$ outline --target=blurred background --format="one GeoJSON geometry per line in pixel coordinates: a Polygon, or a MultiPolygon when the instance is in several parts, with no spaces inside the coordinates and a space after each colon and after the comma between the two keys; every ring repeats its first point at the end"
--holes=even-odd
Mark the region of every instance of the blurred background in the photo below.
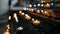
{"type": "MultiPolygon", "coordinates": [[[[60,0],[0,0],[0,31],[1,33],[0,34],[3,34],[4,31],[6,26],[7,26],[8,21],[9,23],[8,17],[13,15],[15,13],[19,14],[16,12],[19,12],[21,9],[25,14],[24,10],[29,10],[25,12],[28,12],[26,13],[30,15],[30,13],[33,18],[32,14],[35,15],[38,15],[36,17],[34,16],[34,18],[38,17],[37,20],[38,18],[40,22],[40,20],[38,16],[42,17],[41,21],[44,22],[45,21],[44,18],[48,19],[49,21],[46,23],[50,23],[48,22],[53,23],[53,21],[57,23],[60,23],[60,0]],[[52,21],[50,21],[51,18],[52,21]],[[26,9],[27,8],[29,9],[26,9]],[[33,13],[33,11],[34,11],[34,12],[33,13]]],[[[58,26],[60,25],[56,25],[56,26],[56,28],[59,28],[57,26],[58,26]]],[[[54,28],[54,26],[51,30],[55,31],[53,30],[54,28]]],[[[11,21],[11,23],[13,22],[15,21],[11,21]]],[[[10,28],[16,27],[14,26],[10,28]]],[[[50,31],[49,29],[48,33],[50,31]]],[[[40,32],[39,30],[38,34],[40,32]]],[[[11,25],[13,25],[12,23],[11,25]]],[[[12,18],[13,20],[13,17],[12,18]]],[[[29,21],[30,21],[30,20],[29,19],[29,21]]],[[[46,19],[46,21],[47,21],[47,20],[46,19]]],[[[24,22],[25,22],[25,21],[24,20],[24,22]]],[[[44,25],[44,27],[45,27],[45,26],[44,25]]],[[[47,26],[46,25],[46,27],[47,27],[47,26]]],[[[54,32],[54,34],[55,34],[55,33],[54,32]]],[[[56,30],[56,29],[55,29],[55,30],[56,30]]]]}

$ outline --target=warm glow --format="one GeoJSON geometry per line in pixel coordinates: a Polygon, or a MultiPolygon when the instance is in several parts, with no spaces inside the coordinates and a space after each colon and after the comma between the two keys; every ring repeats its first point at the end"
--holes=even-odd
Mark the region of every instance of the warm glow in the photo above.
{"type": "Polygon", "coordinates": [[[48,11],[43,12],[46,14],[47,12],[48,11]]]}
{"type": "Polygon", "coordinates": [[[41,10],[42,13],[45,11],[41,10]]]}
{"type": "Polygon", "coordinates": [[[33,6],[36,7],[36,5],[33,6]]]}
{"type": "Polygon", "coordinates": [[[7,28],[10,29],[10,25],[8,23],[7,28]]]}
{"type": "Polygon", "coordinates": [[[32,12],[34,12],[34,9],[29,10],[32,12]]]}
{"type": "Polygon", "coordinates": [[[11,20],[11,16],[10,17],[9,15],[8,20],[11,20]]]}
{"type": "Polygon", "coordinates": [[[32,7],[32,5],[29,5],[29,7],[32,7]]]}
{"type": "Polygon", "coordinates": [[[32,18],[30,16],[26,14],[25,17],[28,21],[29,20],[32,18]]]}
{"type": "Polygon", "coordinates": [[[49,13],[50,12],[46,11],[45,10],[44,15],[49,15],[49,13]]]}
{"type": "Polygon", "coordinates": [[[17,14],[15,12],[13,16],[15,17],[13,18],[17,18],[17,14]]]}
{"type": "Polygon", "coordinates": [[[8,23],[7,27],[11,26],[9,25],[8,23]]]}
{"type": "Polygon", "coordinates": [[[41,1],[41,3],[44,3],[46,1],[41,1]]]}
{"type": "Polygon", "coordinates": [[[23,10],[28,10],[28,8],[23,8],[23,10]]]}
{"type": "Polygon", "coordinates": [[[37,10],[37,13],[40,13],[40,10],[37,10]]]}
{"type": "Polygon", "coordinates": [[[45,5],[41,4],[42,7],[45,5]]]}
{"type": "Polygon", "coordinates": [[[10,34],[10,32],[4,32],[4,34],[10,34]]]}
{"type": "Polygon", "coordinates": [[[45,6],[46,7],[50,7],[50,4],[47,3],[45,6]]]}
{"type": "Polygon", "coordinates": [[[5,30],[8,31],[9,31],[9,29],[5,30]]]}
{"type": "Polygon", "coordinates": [[[10,27],[7,28],[10,29],[10,27]]]}
{"type": "Polygon", "coordinates": [[[23,15],[26,13],[22,12],[22,16],[23,15]]]}
{"type": "Polygon", "coordinates": [[[10,34],[10,28],[8,23],[6,30],[5,28],[4,33],[5,34],[10,34]]]}
{"type": "Polygon", "coordinates": [[[37,26],[40,25],[40,21],[38,20],[34,20],[33,23],[33,25],[37,26]]]}
{"type": "Polygon", "coordinates": [[[32,21],[34,21],[34,18],[32,18],[32,21]]]}
{"type": "Polygon", "coordinates": [[[23,11],[19,11],[20,15],[22,12],[23,11]]]}
{"type": "Polygon", "coordinates": [[[44,1],[41,1],[42,4],[44,1]]]}

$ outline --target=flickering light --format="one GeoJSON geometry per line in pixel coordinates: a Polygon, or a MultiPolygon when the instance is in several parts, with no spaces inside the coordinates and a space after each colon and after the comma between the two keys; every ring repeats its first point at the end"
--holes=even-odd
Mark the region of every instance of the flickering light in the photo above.
{"type": "Polygon", "coordinates": [[[40,25],[40,21],[36,19],[36,20],[33,21],[33,25],[36,26],[40,25]]]}
{"type": "Polygon", "coordinates": [[[8,23],[7,27],[11,26],[9,25],[8,23]]]}
{"type": "Polygon", "coordinates": [[[50,4],[53,5],[53,3],[50,4]]]}
{"type": "Polygon", "coordinates": [[[43,13],[43,10],[40,11],[43,13]]]}
{"type": "Polygon", "coordinates": [[[41,3],[44,3],[46,1],[41,1],[41,3]]]}
{"type": "Polygon", "coordinates": [[[46,7],[50,7],[50,4],[47,3],[45,6],[46,7]]]}
{"type": "Polygon", "coordinates": [[[23,11],[19,11],[20,15],[22,12],[23,11]]]}
{"type": "Polygon", "coordinates": [[[23,8],[23,10],[27,10],[29,8],[23,8]]]}
{"type": "Polygon", "coordinates": [[[46,14],[47,12],[48,11],[43,12],[46,14]]]}
{"type": "Polygon", "coordinates": [[[37,5],[40,6],[40,4],[37,5]]]}
{"type": "Polygon", "coordinates": [[[25,15],[24,11],[23,13],[22,11],[22,15],[25,15]]]}
{"type": "Polygon", "coordinates": [[[29,7],[31,8],[32,6],[30,3],[29,7]]]}
{"type": "Polygon", "coordinates": [[[9,30],[10,29],[5,30],[8,32],[9,30]]]}
{"type": "Polygon", "coordinates": [[[34,18],[32,18],[32,21],[34,21],[34,18]]]}
{"type": "Polygon", "coordinates": [[[10,29],[10,27],[7,28],[10,29]]]}
{"type": "Polygon", "coordinates": [[[8,20],[11,20],[11,16],[10,17],[9,15],[8,20]]]}
{"type": "Polygon", "coordinates": [[[40,13],[40,10],[37,10],[37,13],[40,13]]]}
{"type": "Polygon", "coordinates": [[[44,1],[41,1],[42,4],[44,1]]]}
{"type": "Polygon", "coordinates": [[[30,20],[32,18],[27,14],[25,14],[25,16],[26,20],[30,20]]]}
{"type": "Polygon", "coordinates": [[[33,6],[36,7],[36,5],[33,6]]]}
{"type": "Polygon", "coordinates": [[[4,32],[4,34],[10,34],[10,32],[4,32]]]}
{"type": "Polygon", "coordinates": [[[29,10],[32,12],[34,12],[34,9],[29,10]]]}
{"type": "Polygon", "coordinates": [[[15,12],[13,16],[15,18],[17,18],[17,14],[15,12]]]}
{"type": "Polygon", "coordinates": [[[45,5],[41,4],[42,7],[45,5]]]}

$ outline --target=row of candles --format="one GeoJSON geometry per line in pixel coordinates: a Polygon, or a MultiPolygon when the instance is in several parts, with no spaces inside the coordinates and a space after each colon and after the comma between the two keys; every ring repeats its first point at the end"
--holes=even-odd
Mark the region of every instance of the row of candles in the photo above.
{"type": "MultiPolygon", "coordinates": [[[[32,20],[34,26],[36,26],[40,25],[40,21],[37,19],[31,18],[31,16],[28,16],[30,15],[23,13],[25,12],[19,11],[20,16],[21,15],[24,15],[26,20],[32,20]]],[[[7,27],[4,32],[4,34],[10,34],[10,25],[9,24],[5,27],[7,27]]],[[[14,13],[13,16],[15,19],[17,23],[19,21],[16,13],[14,13]]],[[[21,27],[16,28],[19,30],[23,30],[23,27],[19,26],[21,27]]],[[[8,20],[11,20],[12,16],[10,16],[9,15],[8,20]]]]}
{"type": "Polygon", "coordinates": [[[10,34],[10,26],[11,25],[7,24],[5,30],[4,29],[4,34],[10,34]]]}
{"type": "MultiPolygon", "coordinates": [[[[27,14],[23,13],[25,12],[19,11],[19,14],[25,16],[23,17],[27,20],[32,20],[33,24],[35,25],[39,25],[40,23],[41,22],[37,19],[32,18],[32,17],[27,14]]],[[[13,17],[15,18],[16,22],[19,22],[16,12],[15,14],[14,12],[13,17]]],[[[8,20],[11,20],[12,17],[10,16],[9,15],[8,20]]]]}
{"type": "Polygon", "coordinates": [[[24,8],[22,9],[26,11],[27,9],[30,13],[34,13],[38,15],[42,14],[45,15],[50,16],[48,14],[52,12],[45,10],[41,9],[40,11],[40,9],[34,10],[33,8],[29,9],[28,8],[24,8]]]}
{"type": "Polygon", "coordinates": [[[47,3],[45,4],[36,4],[38,5],[34,4],[35,5],[30,4],[29,7],[32,8],[33,6],[35,7],[39,6],[37,7],[47,7],[47,8],[51,6],[49,5],[53,6],[55,4],[51,3],[52,4],[47,3]]]}

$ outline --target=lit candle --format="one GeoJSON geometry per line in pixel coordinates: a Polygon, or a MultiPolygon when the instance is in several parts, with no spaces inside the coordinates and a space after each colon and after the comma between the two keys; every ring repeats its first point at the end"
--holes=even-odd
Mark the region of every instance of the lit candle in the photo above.
{"type": "Polygon", "coordinates": [[[32,18],[32,21],[34,21],[34,18],[32,18]]]}
{"type": "Polygon", "coordinates": [[[37,13],[40,13],[40,10],[37,10],[37,13]]]}
{"type": "Polygon", "coordinates": [[[23,8],[23,10],[28,10],[28,8],[23,8]]]}
{"type": "Polygon", "coordinates": [[[40,11],[43,13],[43,10],[40,11]]]}
{"type": "Polygon", "coordinates": [[[33,6],[36,7],[36,5],[33,6]]]}
{"type": "Polygon", "coordinates": [[[28,14],[25,14],[25,18],[28,20],[32,19],[31,18],[28,14]]]}
{"type": "Polygon", "coordinates": [[[41,4],[42,7],[45,5],[41,4]]]}
{"type": "Polygon", "coordinates": [[[49,5],[48,3],[44,6],[49,7],[50,7],[50,3],[49,5]]]}
{"type": "Polygon", "coordinates": [[[22,11],[22,15],[25,15],[24,11],[23,13],[22,11]]]}
{"type": "Polygon", "coordinates": [[[32,6],[30,3],[29,7],[31,8],[32,6]]]}
{"type": "Polygon", "coordinates": [[[9,15],[8,20],[11,20],[11,16],[10,17],[9,15]]]}
{"type": "Polygon", "coordinates": [[[13,16],[15,18],[17,18],[17,14],[15,12],[13,16]]]}
{"type": "Polygon", "coordinates": [[[41,1],[42,4],[44,1],[41,1]]]}
{"type": "Polygon", "coordinates": [[[34,12],[34,9],[29,10],[32,12],[34,12]]]}
{"type": "Polygon", "coordinates": [[[40,6],[40,4],[37,5],[40,6]]]}
{"type": "Polygon", "coordinates": [[[34,22],[33,20],[33,25],[36,26],[40,25],[40,21],[39,20],[35,20],[34,22]]]}
{"type": "Polygon", "coordinates": [[[20,15],[22,12],[23,11],[19,11],[20,15]]]}

